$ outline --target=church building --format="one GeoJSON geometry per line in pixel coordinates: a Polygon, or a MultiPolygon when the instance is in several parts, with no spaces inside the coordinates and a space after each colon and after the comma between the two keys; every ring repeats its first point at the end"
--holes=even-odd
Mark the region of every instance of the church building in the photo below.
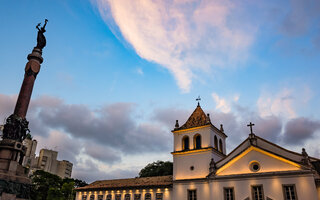
{"type": "Polygon", "coordinates": [[[95,181],[87,186],[76,189],[76,200],[320,200],[320,159],[310,157],[303,148],[301,153],[293,152],[255,135],[252,131],[253,123],[249,124],[251,131],[248,137],[232,151],[227,155],[226,150],[226,140],[227,136],[222,125],[218,128],[211,123],[209,114],[205,114],[199,104],[182,127],[176,120],[175,127],[172,131],[174,141],[173,154],[173,176],[167,176],[95,181]]]}

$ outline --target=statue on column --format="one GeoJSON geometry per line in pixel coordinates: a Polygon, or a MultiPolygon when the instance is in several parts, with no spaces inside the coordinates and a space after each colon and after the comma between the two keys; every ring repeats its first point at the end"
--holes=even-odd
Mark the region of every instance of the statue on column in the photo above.
{"type": "Polygon", "coordinates": [[[38,30],[37,40],[37,44],[36,48],[38,48],[42,50],[46,45],[46,39],[44,35],[44,32],[46,32],[45,27],[48,21],[49,20],[45,19],[45,23],[43,27],[39,28],[41,24],[40,22],[36,27],[38,30]]]}

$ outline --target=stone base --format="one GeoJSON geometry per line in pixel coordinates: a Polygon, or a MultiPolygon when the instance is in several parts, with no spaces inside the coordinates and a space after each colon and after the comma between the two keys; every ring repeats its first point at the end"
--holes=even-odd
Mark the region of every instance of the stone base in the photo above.
{"type": "Polygon", "coordinates": [[[0,141],[0,200],[8,200],[29,199],[31,188],[31,181],[28,177],[28,171],[20,163],[21,158],[24,154],[23,147],[21,143],[14,140],[6,139],[0,141]]]}
{"type": "Polygon", "coordinates": [[[0,197],[0,200],[28,200],[30,199],[21,198],[17,198],[15,194],[12,194],[4,193],[4,191],[0,197]]]}

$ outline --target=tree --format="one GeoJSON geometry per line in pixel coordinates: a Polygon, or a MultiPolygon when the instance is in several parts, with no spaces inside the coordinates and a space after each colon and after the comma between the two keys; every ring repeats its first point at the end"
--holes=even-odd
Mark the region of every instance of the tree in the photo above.
{"type": "Polygon", "coordinates": [[[61,188],[58,188],[50,187],[48,193],[46,200],[63,200],[65,199],[60,189],[61,188]]]}
{"type": "Polygon", "coordinates": [[[71,182],[67,182],[63,183],[62,188],[61,186],[61,191],[64,198],[62,199],[67,200],[72,200],[74,195],[74,183],[72,180],[71,182]]]}
{"type": "Polygon", "coordinates": [[[85,186],[89,184],[84,181],[77,179],[73,179],[75,184],[74,187],[76,188],[80,187],[84,187],[85,186]]]}
{"type": "Polygon", "coordinates": [[[41,170],[36,170],[31,177],[32,182],[31,199],[36,200],[71,200],[75,199],[75,193],[74,188],[81,187],[82,187],[88,184],[87,183],[83,181],[78,179],[66,178],[63,179],[58,176],[41,170]]]}
{"type": "Polygon", "coordinates": [[[173,163],[169,161],[163,162],[165,161],[159,161],[158,159],[158,161],[151,163],[150,163],[139,172],[139,177],[144,177],[161,176],[172,175],[173,173],[173,163]]]}
{"type": "Polygon", "coordinates": [[[32,181],[32,186],[31,197],[32,199],[41,200],[46,200],[48,195],[49,189],[53,190],[52,191],[53,194],[56,190],[61,188],[62,180],[59,176],[40,170],[36,170],[31,177],[32,181]]]}

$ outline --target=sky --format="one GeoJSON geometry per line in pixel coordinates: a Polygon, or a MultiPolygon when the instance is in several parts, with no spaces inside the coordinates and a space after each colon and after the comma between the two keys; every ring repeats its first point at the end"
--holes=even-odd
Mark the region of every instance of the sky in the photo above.
{"type": "Polygon", "coordinates": [[[36,80],[27,117],[32,135],[38,142],[37,152],[43,147],[59,151],[58,158],[69,160],[74,163],[72,176],[89,182],[105,179],[136,177],[141,169],[149,163],[159,160],[172,160],[173,140],[171,131],[177,118],[181,126],[185,122],[197,105],[196,99],[200,94],[202,110],[210,114],[212,123],[218,127],[222,124],[227,135],[227,153],[233,149],[249,136],[247,124],[253,121],[255,134],[298,153],[304,147],[311,156],[320,157],[320,108],[319,104],[320,66],[320,2],[316,0],[266,0],[262,1],[204,0],[59,0],[0,1],[0,54],[2,75],[0,79],[0,119],[3,123],[13,111],[23,78],[27,56],[36,44],[37,24],[47,19],[46,33],[47,45],[43,50],[44,61],[36,80]]]}

